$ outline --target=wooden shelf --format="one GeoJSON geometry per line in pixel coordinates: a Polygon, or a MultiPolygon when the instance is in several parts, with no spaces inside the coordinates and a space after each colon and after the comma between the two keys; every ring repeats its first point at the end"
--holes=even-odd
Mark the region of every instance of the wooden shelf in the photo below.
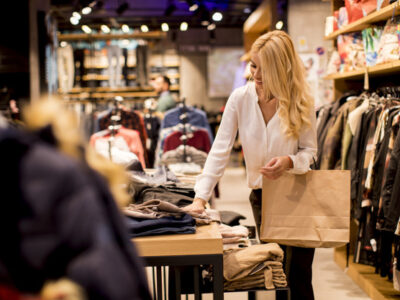
{"type": "Polygon", "coordinates": [[[375,274],[375,267],[359,264],[353,263],[353,256],[351,255],[349,259],[349,266],[346,270],[346,254],[345,247],[335,249],[334,254],[334,259],[337,264],[341,269],[345,271],[348,276],[358,285],[365,291],[372,300],[383,300],[400,299],[400,292],[394,290],[393,283],[386,278],[382,278],[379,274],[375,274]]]}
{"type": "MultiPolygon", "coordinates": [[[[398,61],[395,61],[383,64],[376,65],[371,67],[367,67],[366,69],[370,78],[375,76],[395,74],[400,72],[400,60],[396,60],[398,61]]],[[[359,69],[361,70],[349,71],[351,72],[338,73],[332,74],[324,77],[324,79],[328,80],[353,79],[361,79],[363,78],[365,73],[365,69],[359,69]]]]}
{"type": "Polygon", "coordinates": [[[360,31],[368,27],[372,24],[382,21],[387,20],[392,17],[393,11],[395,9],[395,16],[400,15],[400,6],[396,2],[392,4],[370,14],[358,20],[347,25],[325,37],[325,40],[332,40],[336,38],[341,34],[353,32],[360,31]]]}
{"type": "MultiPolygon", "coordinates": [[[[107,87],[97,87],[93,88],[87,87],[78,88],[74,88],[67,93],[62,94],[61,90],[58,91],[60,94],[69,96],[76,94],[86,94],[86,96],[90,93],[94,94],[95,93],[99,94],[100,93],[103,95],[110,95],[107,93],[113,94],[117,94],[122,96],[122,93],[155,93],[153,88],[150,86],[146,86],[148,87],[117,87],[113,88],[107,87]]],[[[180,86],[178,85],[172,85],[170,88],[171,91],[179,91],[180,86]]]]}
{"type": "Polygon", "coordinates": [[[65,41],[88,40],[100,40],[123,39],[163,39],[168,35],[164,32],[160,31],[153,31],[145,33],[140,32],[125,34],[104,34],[100,33],[88,34],[83,33],[73,34],[64,34],[58,33],[58,41],[65,41]]]}
{"type": "Polygon", "coordinates": [[[62,96],[65,99],[73,100],[98,99],[111,99],[117,97],[115,96],[120,96],[126,98],[142,98],[157,97],[157,93],[155,91],[151,91],[147,92],[143,91],[144,92],[129,92],[107,93],[90,93],[92,94],[87,93],[71,94],[66,94],[62,96]]]}

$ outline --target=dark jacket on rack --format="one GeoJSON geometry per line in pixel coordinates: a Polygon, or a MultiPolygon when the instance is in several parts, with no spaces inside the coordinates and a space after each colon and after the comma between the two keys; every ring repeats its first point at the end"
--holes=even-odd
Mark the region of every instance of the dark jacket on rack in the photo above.
{"type": "Polygon", "coordinates": [[[382,227],[383,230],[394,232],[396,228],[400,215],[400,134],[398,134],[395,141],[394,147],[392,151],[390,160],[386,175],[386,180],[383,187],[382,196],[384,216],[384,223],[382,227]]]}
{"type": "Polygon", "coordinates": [[[107,184],[100,175],[82,163],[59,153],[54,146],[48,143],[56,141],[47,133],[47,143],[41,141],[35,136],[12,129],[0,130],[0,158],[3,175],[0,217],[0,235],[3,241],[0,250],[0,283],[11,285],[22,292],[37,293],[42,287],[45,281],[65,277],[79,284],[86,292],[89,299],[108,299],[112,300],[139,299],[151,299],[140,259],[130,239],[114,200],[108,189],[107,184]]]}

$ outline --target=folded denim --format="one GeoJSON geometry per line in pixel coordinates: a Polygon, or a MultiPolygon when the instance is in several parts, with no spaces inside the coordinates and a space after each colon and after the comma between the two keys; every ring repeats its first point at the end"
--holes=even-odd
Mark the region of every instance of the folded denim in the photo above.
{"type": "Polygon", "coordinates": [[[132,237],[149,235],[160,234],[187,233],[194,233],[193,229],[195,225],[195,221],[189,214],[184,214],[181,218],[169,217],[164,217],[157,219],[141,219],[129,217],[126,217],[126,223],[129,231],[132,237]]]}
{"type": "Polygon", "coordinates": [[[156,235],[160,235],[181,234],[193,234],[196,232],[196,228],[193,226],[185,226],[181,227],[167,227],[157,228],[143,232],[139,233],[131,233],[130,236],[133,237],[151,236],[156,235]]]}

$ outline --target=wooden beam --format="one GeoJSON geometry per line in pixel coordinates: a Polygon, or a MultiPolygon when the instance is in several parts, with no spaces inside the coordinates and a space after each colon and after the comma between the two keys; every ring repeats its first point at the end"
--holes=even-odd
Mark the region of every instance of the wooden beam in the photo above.
{"type": "Polygon", "coordinates": [[[57,38],[61,41],[65,41],[86,40],[100,40],[123,39],[161,39],[166,38],[167,34],[165,32],[157,31],[153,31],[145,33],[141,32],[126,34],[105,34],[99,33],[87,34],[83,33],[77,34],[63,34],[59,33],[57,38]]]}

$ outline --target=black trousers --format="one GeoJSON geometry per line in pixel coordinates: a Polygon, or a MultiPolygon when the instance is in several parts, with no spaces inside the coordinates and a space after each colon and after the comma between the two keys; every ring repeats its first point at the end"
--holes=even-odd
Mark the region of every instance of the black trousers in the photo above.
{"type": "MultiPolygon", "coordinates": [[[[314,296],[312,284],[312,265],[315,249],[313,248],[304,248],[280,245],[285,252],[284,259],[284,267],[291,293],[291,300],[314,300],[314,296]]],[[[250,196],[250,200],[258,234],[260,235],[261,217],[262,189],[252,190],[250,196]]]]}

